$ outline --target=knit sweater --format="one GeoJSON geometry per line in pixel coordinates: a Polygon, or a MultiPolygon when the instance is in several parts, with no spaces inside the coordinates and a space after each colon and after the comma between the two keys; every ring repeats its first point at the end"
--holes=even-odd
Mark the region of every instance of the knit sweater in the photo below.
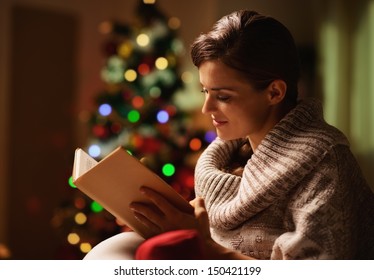
{"type": "Polygon", "coordinates": [[[261,259],[374,259],[374,194],[367,184],[354,157],[351,153],[347,139],[340,131],[326,123],[323,119],[322,107],[318,101],[303,101],[289,113],[267,134],[246,164],[242,176],[238,176],[222,171],[228,165],[233,154],[243,143],[243,139],[224,141],[218,138],[211,143],[198,160],[195,172],[195,187],[196,195],[204,198],[210,221],[212,237],[215,241],[225,247],[237,250],[246,255],[261,259]]]}

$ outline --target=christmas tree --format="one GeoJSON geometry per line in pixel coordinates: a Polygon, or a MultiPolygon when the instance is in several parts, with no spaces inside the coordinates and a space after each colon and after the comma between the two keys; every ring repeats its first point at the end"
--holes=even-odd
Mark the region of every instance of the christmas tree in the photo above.
{"type": "MultiPolygon", "coordinates": [[[[107,39],[104,45],[105,64],[102,69],[101,76],[105,85],[103,90],[95,97],[95,109],[87,122],[90,132],[90,138],[87,143],[86,151],[93,157],[100,160],[117,147],[122,146],[160,176],[184,197],[188,200],[193,199],[194,176],[193,171],[197,156],[216,136],[213,131],[195,128],[190,112],[177,105],[175,98],[178,94],[183,94],[184,85],[191,75],[187,72],[181,74],[181,58],[185,52],[183,44],[177,37],[177,31],[180,24],[178,18],[165,16],[152,1],[141,1],[136,10],[137,19],[135,23],[130,25],[117,22],[105,22],[100,25],[100,31],[106,34],[107,39]]],[[[125,225],[120,225],[113,216],[78,190],[74,189],[73,199],[57,210],[53,223],[72,247],[76,248],[77,258],[81,257],[100,241],[122,231],[128,230],[125,225]]],[[[74,187],[70,178],[70,185],[74,187]]]]}

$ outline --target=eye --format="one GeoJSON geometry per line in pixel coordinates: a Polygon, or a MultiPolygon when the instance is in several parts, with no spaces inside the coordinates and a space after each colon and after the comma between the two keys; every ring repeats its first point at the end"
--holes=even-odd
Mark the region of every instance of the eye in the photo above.
{"type": "Polygon", "coordinates": [[[224,102],[229,100],[230,98],[230,96],[226,95],[217,95],[216,99],[220,101],[223,101],[224,102]]]}
{"type": "Polygon", "coordinates": [[[208,92],[208,90],[204,88],[201,90],[201,93],[207,94],[208,92]]]}

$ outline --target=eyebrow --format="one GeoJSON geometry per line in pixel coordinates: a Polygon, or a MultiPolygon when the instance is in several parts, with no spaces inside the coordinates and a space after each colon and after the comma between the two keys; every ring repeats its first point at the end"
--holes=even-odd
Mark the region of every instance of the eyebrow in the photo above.
{"type": "Polygon", "coordinates": [[[219,87],[207,88],[203,86],[201,86],[205,89],[207,89],[213,91],[220,91],[222,90],[235,91],[235,89],[230,87],[219,87]]]}

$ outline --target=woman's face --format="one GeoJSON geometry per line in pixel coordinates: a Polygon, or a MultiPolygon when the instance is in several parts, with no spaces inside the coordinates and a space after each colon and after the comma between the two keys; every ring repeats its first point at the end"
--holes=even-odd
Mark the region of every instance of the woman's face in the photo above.
{"type": "Polygon", "coordinates": [[[230,140],[247,137],[261,137],[267,129],[269,120],[270,109],[266,92],[262,92],[256,91],[244,77],[242,73],[234,69],[227,66],[218,60],[204,61],[199,68],[200,81],[205,95],[205,101],[202,110],[203,113],[211,116],[213,124],[216,128],[217,134],[222,140],[230,140]]]}

